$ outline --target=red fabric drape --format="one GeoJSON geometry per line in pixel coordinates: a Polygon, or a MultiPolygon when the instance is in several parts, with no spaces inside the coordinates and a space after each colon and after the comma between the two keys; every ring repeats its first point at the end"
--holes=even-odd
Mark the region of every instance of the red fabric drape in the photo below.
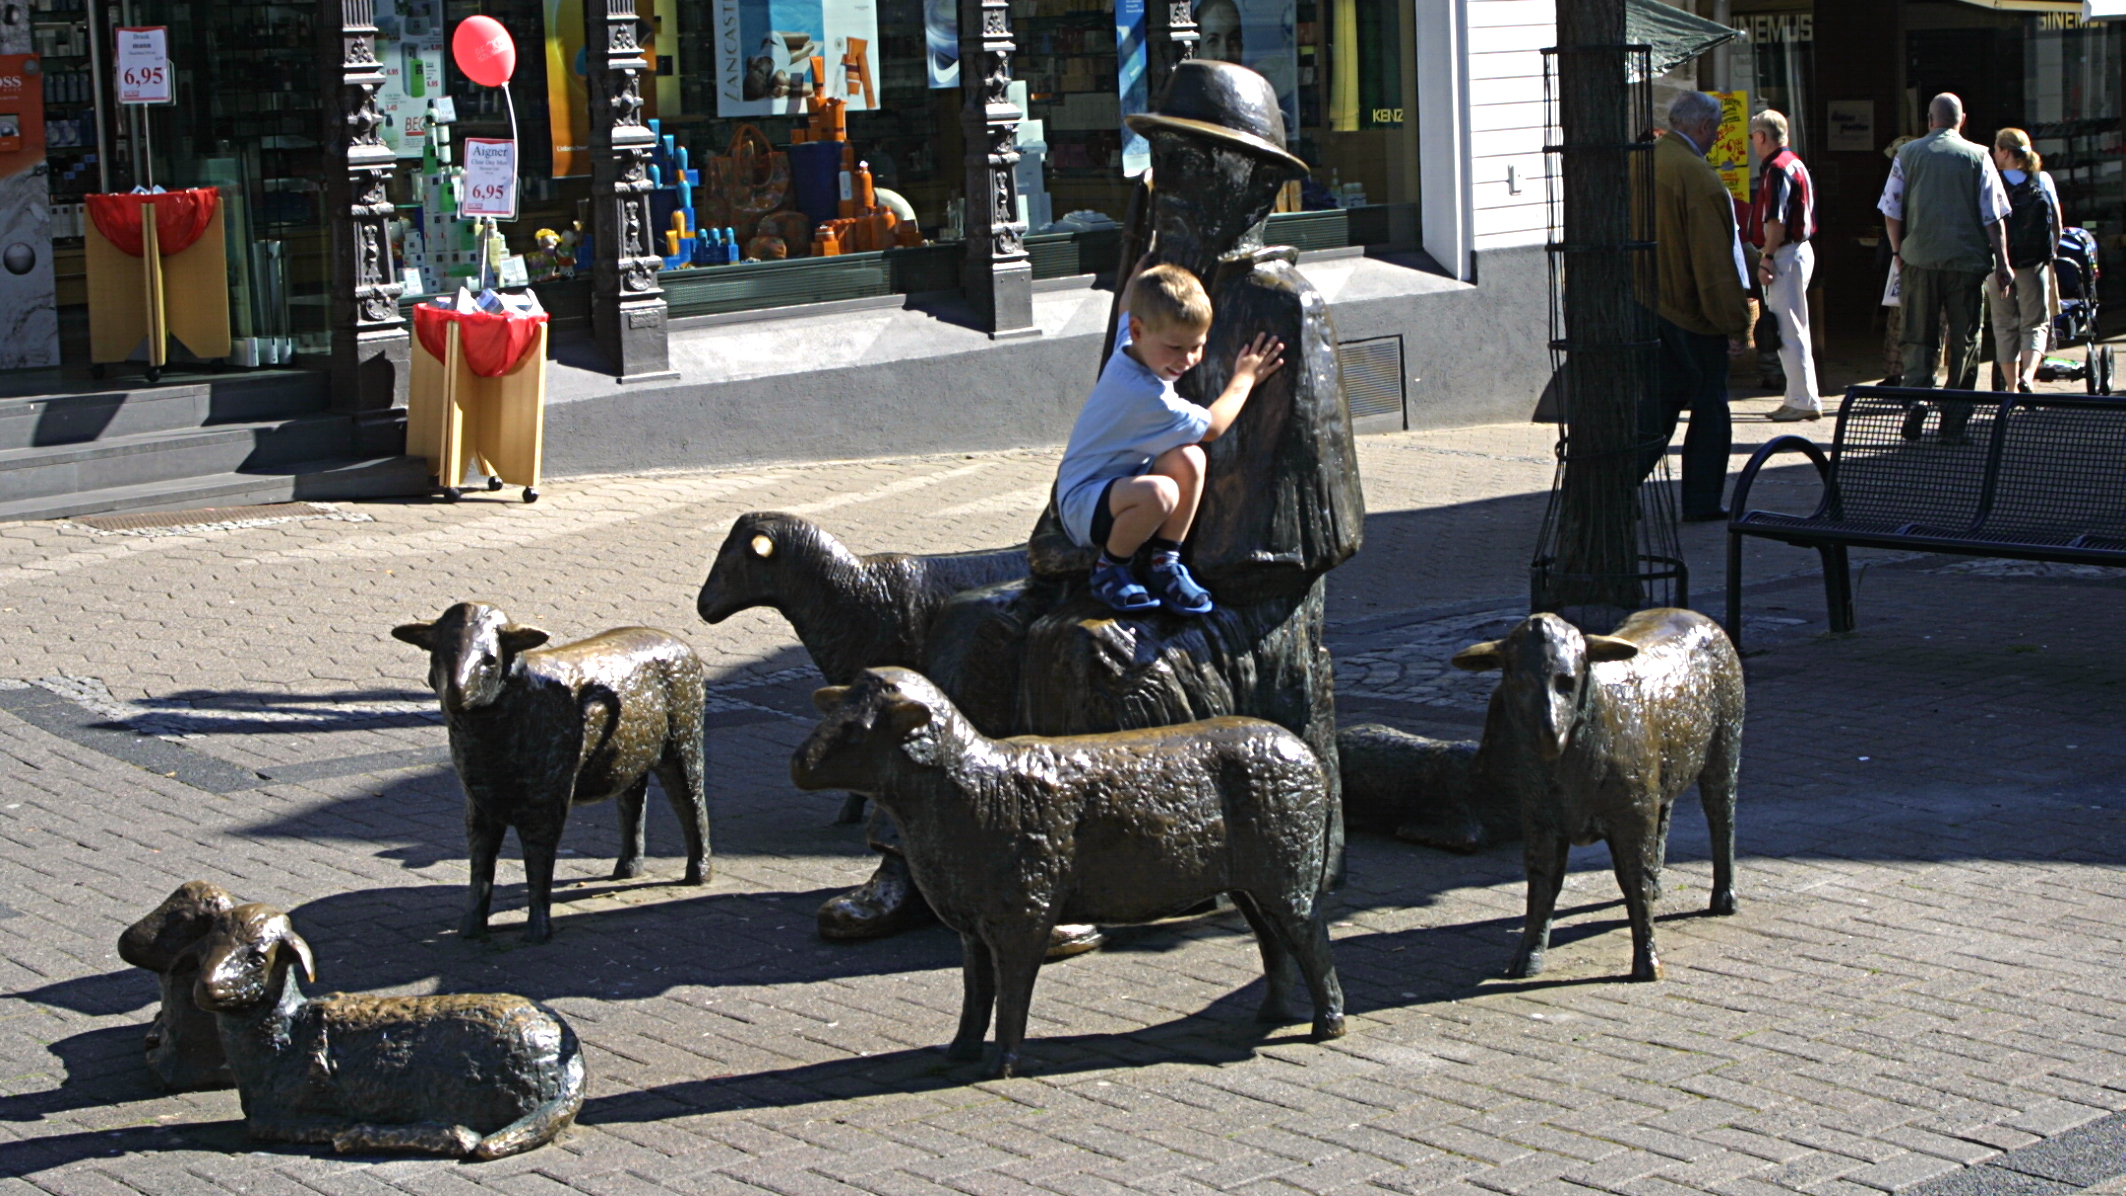
{"type": "Polygon", "coordinates": [[[548,315],[543,312],[528,315],[484,312],[463,313],[423,304],[414,307],[414,329],[423,346],[438,359],[446,359],[448,342],[448,324],[455,320],[460,326],[461,346],[468,366],[477,376],[499,377],[517,365],[534,342],[540,325],[547,323],[548,315]]]}
{"type": "Polygon", "coordinates": [[[151,194],[91,194],[85,197],[91,218],[99,232],[127,255],[140,257],[144,249],[142,204],[153,204],[155,208],[160,255],[170,257],[191,246],[208,228],[219,204],[218,187],[210,187],[151,194]]]}

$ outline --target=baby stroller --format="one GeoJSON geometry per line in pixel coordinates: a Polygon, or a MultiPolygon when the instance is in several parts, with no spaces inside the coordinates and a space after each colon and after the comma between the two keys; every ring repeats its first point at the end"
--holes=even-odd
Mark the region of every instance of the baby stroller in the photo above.
{"type": "MultiPolygon", "coordinates": [[[[2111,348],[2098,346],[2099,287],[2100,272],[2097,241],[2086,229],[2071,227],[2062,230],[2053,263],[2059,310],[2052,329],[2052,345],[2058,349],[2077,342],[2085,346],[2087,365],[2080,372],[2089,394],[2110,394],[2113,378],[2111,348]]],[[[2055,370],[2060,378],[2071,380],[2074,372],[2055,370]]]]}

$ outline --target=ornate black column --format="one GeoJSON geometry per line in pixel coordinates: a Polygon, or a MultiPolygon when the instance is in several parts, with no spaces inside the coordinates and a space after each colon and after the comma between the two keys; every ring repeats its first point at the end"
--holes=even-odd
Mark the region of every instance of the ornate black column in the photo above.
{"type": "Polygon", "coordinates": [[[585,0],[593,222],[592,324],[595,341],[623,382],[670,377],[667,337],[667,305],[656,279],[661,263],[651,222],[648,170],[656,138],[643,119],[642,86],[650,68],[639,47],[636,0],[585,0]]]}
{"type": "Polygon", "coordinates": [[[1195,57],[1199,39],[1198,27],[1193,18],[1191,0],[1147,0],[1147,96],[1156,109],[1175,67],[1181,62],[1195,57]]]}
{"type": "Polygon", "coordinates": [[[402,290],[394,270],[386,222],[395,214],[385,186],[396,157],[379,132],[382,121],[375,96],[384,79],[375,52],[374,0],[319,0],[319,39],[325,80],[337,80],[337,95],[328,97],[324,194],[332,248],[330,275],[331,392],[333,409],[355,415],[358,450],[382,455],[403,451],[403,409],[410,359],[410,338],[397,304],[402,290]]]}
{"type": "Polygon", "coordinates": [[[1031,265],[1024,243],[1026,227],[1019,219],[1015,169],[1020,157],[1016,142],[1017,127],[1024,114],[1009,99],[1011,37],[1006,0],[959,0],[960,62],[966,171],[966,188],[964,289],[977,317],[993,337],[1036,335],[1031,309],[1031,265]]]}

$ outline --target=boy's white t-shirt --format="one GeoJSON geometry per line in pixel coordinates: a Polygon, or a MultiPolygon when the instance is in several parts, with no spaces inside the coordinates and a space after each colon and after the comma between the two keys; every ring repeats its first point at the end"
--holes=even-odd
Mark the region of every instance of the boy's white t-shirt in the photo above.
{"type": "Polygon", "coordinates": [[[1076,421],[1059,468],[1054,490],[1060,521],[1074,543],[1093,548],[1091,528],[1106,482],[1145,474],[1158,456],[1174,448],[1200,442],[1211,424],[1210,411],[1180,396],[1172,385],[1124,351],[1130,342],[1129,319],[1123,315],[1113,351],[1076,421]]]}

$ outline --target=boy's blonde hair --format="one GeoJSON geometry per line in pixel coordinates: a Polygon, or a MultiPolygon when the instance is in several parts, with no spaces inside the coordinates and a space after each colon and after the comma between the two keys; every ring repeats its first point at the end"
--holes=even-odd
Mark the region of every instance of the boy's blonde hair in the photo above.
{"type": "Polygon", "coordinates": [[[1212,306],[1203,286],[1193,273],[1177,265],[1163,264],[1147,269],[1138,275],[1130,287],[1126,300],[1127,313],[1145,323],[1147,331],[1166,331],[1177,327],[1193,330],[1207,329],[1212,321],[1212,306]]]}

